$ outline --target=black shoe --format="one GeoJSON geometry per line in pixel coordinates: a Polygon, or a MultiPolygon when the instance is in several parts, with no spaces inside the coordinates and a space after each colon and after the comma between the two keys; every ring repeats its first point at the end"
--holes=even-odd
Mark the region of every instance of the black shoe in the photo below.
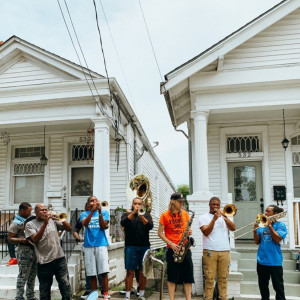
{"type": "Polygon", "coordinates": [[[140,293],[139,294],[140,290],[139,286],[138,285],[137,290],[136,296],[138,297],[140,293]]]}

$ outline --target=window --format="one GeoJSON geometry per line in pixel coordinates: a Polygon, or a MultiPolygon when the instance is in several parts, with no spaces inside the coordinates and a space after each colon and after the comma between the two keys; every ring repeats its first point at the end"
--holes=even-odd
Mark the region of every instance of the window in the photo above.
{"type": "Polygon", "coordinates": [[[293,164],[292,168],[293,174],[293,181],[294,197],[296,198],[300,198],[300,152],[293,152],[292,155],[293,164]]]}
{"type": "Polygon", "coordinates": [[[71,182],[71,196],[89,196],[93,194],[93,168],[91,167],[73,167],[72,169],[71,182]]]}
{"type": "Polygon", "coordinates": [[[15,163],[14,166],[13,176],[14,178],[14,203],[18,204],[25,201],[31,203],[35,203],[42,202],[44,197],[44,170],[43,166],[39,163],[15,163]]]}
{"type": "Polygon", "coordinates": [[[230,137],[227,137],[227,153],[237,153],[244,152],[242,153],[249,152],[260,152],[260,143],[259,136],[234,136],[230,137]]]}
{"type": "Polygon", "coordinates": [[[291,139],[291,144],[294,145],[300,145],[300,135],[296,136],[291,139]]]}
{"type": "Polygon", "coordinates": [[[85,161],[94,160],[94,146],[92,145],[73,145],[72,148],[72,161],[85,161]]]}

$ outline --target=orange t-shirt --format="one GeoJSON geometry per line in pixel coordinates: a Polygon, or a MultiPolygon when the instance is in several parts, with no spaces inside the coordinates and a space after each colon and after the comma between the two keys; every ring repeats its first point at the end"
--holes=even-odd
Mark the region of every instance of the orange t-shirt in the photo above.
{"type": "MultiPolygon", "coordinates": [[[[179,243],[186,228],[187,222],[190,218],[188,212],[182,209],[182,213],[180,217],[177,212],[174,217],[169,211],[166,211],[161,215],[159,223],[163,225],[164,226],[165,236],[173,243],[177,244],[179,243]]],[[[169,244],[168,246],[167,244],[168,248],[170,248],[169,244]]]]}

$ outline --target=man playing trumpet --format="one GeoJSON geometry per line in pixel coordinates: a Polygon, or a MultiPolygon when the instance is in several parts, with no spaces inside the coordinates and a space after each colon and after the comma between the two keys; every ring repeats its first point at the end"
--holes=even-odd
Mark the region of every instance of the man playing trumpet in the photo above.
{"type": "Polygon", "coordinates": [[[26,224],[25,229],[25,236],[31,240],[34,244],[35,252],[37,260],[37,272],[39,283],[40,299],[47,300],[51,300],[51,288],[53,281],[53,276],[55,276],[58,283],[61,295],[63,300],[71,300],[72,296],[66,259],[62,248],[58,234],[58,231],[62,230],[71,231],[72,229],[69,223],[65,220],[62,222],[57,220],[57,216],[49,214],[47,207],[42,203],[38,203],[35,207],[36,218],[26,224]]]}
{"type": "Polygon", "coordinates": [[[149,232],[153,227],[153,223],[151,215],[148,213],[146,213],[143,207],[143,202],[141,198],[137,197],[138,198],[133,199],[132,206],[132,211],[124,213],[121,218],[121,226],[123,226],[125,231],[125,268],[127,271],[125,282],[126,288],[126,292],[125,299],[130,299],[130,295],[133,282],[133,277],[136,269],[140,270],[139,271],[139,286],[140,290],[138,299],[145,300],[144,294],[146,283],[146,278],[142,272],[142,263],[145,252],[150,248],[149,232]]]}
{"type": "Polygon", "coordinates": [[[205,300],[213,300],[214,281],[217,273],[219,292],[219,300],[227,300],[227,278],[229,273],[230,257],[230,247],[229,243],[228,230],[233,231],[235,230],[235,225],[231,219],[224,215],[223,211],[220,208],[221,203],[220,199],[216,197],[211,197],[209,204],[209,212],[199,217],[199,227],[203,234],[203,265],[205,277],[205,300]]]}
{"type": "Polygon", "coordinates": [[[109,299],[110,297],[108,294],[108,284],[109,262],[107,246],[109,246],[105,231],[108,227],[109,219],[109,215],[108,211],[104,210],[102,212],[101,206],[97,198],[93,195],[88,198],[88,205],[90,210],[80,213],[80,220],[85,228],[84,249],[84,259],[86,271],[86,275],[90,277],[92,291],[97,290],[97,275],[101,274],[103,289],[104,299],[109,299]]]}

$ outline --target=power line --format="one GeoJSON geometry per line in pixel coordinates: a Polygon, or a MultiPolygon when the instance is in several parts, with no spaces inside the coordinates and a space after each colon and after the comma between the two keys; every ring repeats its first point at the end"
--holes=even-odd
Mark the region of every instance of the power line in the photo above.
{"type": "Polygon", "coordinates": [[[126,86],[128,90],[130,96],[132,100],[134,105],[135,105],[134,100],[132,96],[131,90],[130,90],[129,86],[124,70],[118,53],[117,48],[115,44],[113,36],[111,31],[110,28],[106,15],[102,2],[102,0],[99,0],[105,19],[110,35],[112,41],[117,57],[120,67],[121,70],[125,81],[126,86]]]}
{"type": "Polygon", "coordinates": [[[149,39],[152,49],[153,53],[155,59],[159,74],[160,74],[161,80],[163,83],[163,79],[159,66],[155,52],[151,38],[148,28],[146,20],[144,14],[142,6],[140,0],[139,0],[139,4],[142,14],[145,25],[149,39]]]}

